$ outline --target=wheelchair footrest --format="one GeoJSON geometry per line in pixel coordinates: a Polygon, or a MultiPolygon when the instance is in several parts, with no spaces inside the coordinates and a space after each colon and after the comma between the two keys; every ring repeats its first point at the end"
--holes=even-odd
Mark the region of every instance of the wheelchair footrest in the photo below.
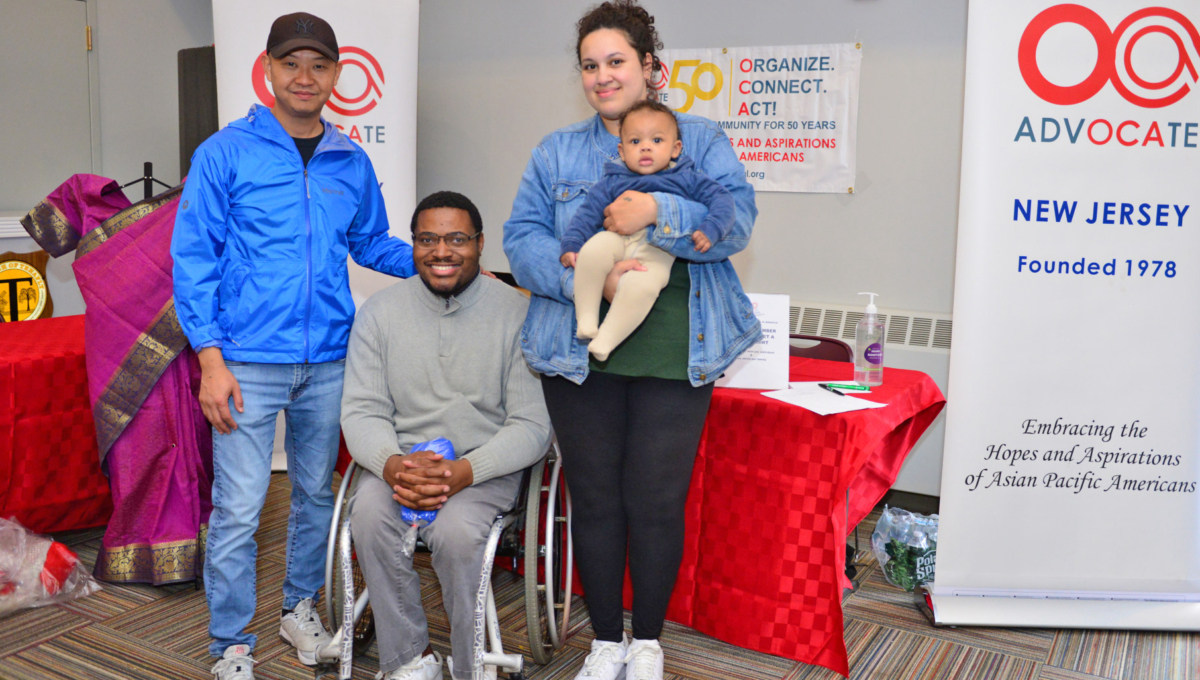
{"type": "Polygon", "coordinates": [[[488,652],[483,655],[483,661],[484,665],[495,665],[500,670],[510,674],[515,673],[520,673],[523,669],[524,657],[519,654],[499,654],[488,652]]]}

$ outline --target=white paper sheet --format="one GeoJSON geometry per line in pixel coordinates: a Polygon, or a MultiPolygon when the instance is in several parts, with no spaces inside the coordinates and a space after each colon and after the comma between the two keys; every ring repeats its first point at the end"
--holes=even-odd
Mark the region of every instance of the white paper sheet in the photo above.
{"type": "Polygon", "coordinates": [[[761,393],[764,395],[809,410],[820,415],[827,415],[883,407],[887,405],[853,397],[835,394],[820,387],[818,382],[793,382],[788,389],[761,393]]]}
{"type": "Polygon", "coordinates": [[[785,388],[788,382],[789,366],[788,332],[790,301],[789,295],[747,293],[762,327],[763,335],[761,340],[744,351],[726,370],[724,376],[715,383],[717,387],[763,390],[785,388]]]}

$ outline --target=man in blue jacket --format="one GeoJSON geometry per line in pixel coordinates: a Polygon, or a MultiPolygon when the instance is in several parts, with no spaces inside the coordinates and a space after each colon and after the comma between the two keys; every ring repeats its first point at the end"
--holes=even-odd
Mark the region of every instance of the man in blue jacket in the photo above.
{"type": "Polygon", "coordinates": [[[245,631],[255,612],[255,533],[268,488],[277,412],[286,413],[288,472],[292,484],[280,635],[306,664],[315,664],[315,650],[330,638],[313,606],[323,579],[324,555],[332,509],[331,478],[337,455],[344,365],[355,308],[348,286],[347,253],[363,266],[402,278],[415,273],[410,246],[390,235],[380,186],[367,155],[320,116],[340,73],[338,45],[331,26],[316,16],[298,12],[278,18],[271,28],[263,64],[277,101],[273,109],[257,106],[203,143],[196,151],[180,203],[172,244],[175,305],[179,321],[202,365],[201,406],[215,431],[213,505],[203,574],[210,613],[211,655],[220,658],[212,670],[218,680],[252,679],[254,635],[245,631]]]}

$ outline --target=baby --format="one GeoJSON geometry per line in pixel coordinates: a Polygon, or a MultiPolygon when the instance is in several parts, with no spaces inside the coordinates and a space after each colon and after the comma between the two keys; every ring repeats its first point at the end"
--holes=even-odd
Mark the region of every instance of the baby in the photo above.
{"type": "MultiPolygon", "coordinates": [[[[645,100],[636,104],[620,118],[618,153],[625,164],[606,163],[603,178],[592,186],[581,207],[576,211],[561,241],[561,263],[566,267],[575,267],[576,338],[590,340],[588,351],[601,362],[642,323],[654,305],[660,291],[667,285],[675,256],[648,243],[646,228],[627,236],[603,230],[604,210],[625,191],[672,193],[706,206],[709,214],[690,236],[696,252],[705,252],[729,232],[735,218],[735,204],[727,189],[697,171],[689,157],[676,162],[682,150],[678,123],[672,111],[657,101],[645,100]],[[599,325],[599,310],[605,279],[618,261],[636,259],[645,267],[645,271],[631,270],[622,275],[604,323],[599,325]]],[[[659,239],[684,237],[665,225],[658,232],[659,239]]]]}

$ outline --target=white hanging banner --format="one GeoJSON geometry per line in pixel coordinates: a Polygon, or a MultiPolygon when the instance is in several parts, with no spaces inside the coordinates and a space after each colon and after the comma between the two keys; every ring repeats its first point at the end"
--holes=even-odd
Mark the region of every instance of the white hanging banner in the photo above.
{"type": "Polygon", "coordinates": [[[699,115],[717,122],[727,133],[746,170],[746,178],[757,191],[853,193],[854,180],[861,43],[821,45],[665,50],[659,54],[664,67],[653,86],[663,102],[678,112],[699,115]]]}
{"type": "MultiPolygon", "coordinates": [[[[328,21],[338,40],[342,70],[338,84],[322,115],[368,153],[381,186],[393,235],[409,240],[408,222],[416,203],[416,139],[419,0],[399,0],[383,3],[365,0],[259,0],[250,3],[237,0],[213,0],[213,9],[219,121],[222,126],[246,115],[252,103],[274,106],[274,96],[260,64],[271,25],[277,17],[299,11],[308,12],[328,21]]],[[[396,279],[358,267],[350,261],[350,287],[357,303],[396,279]]]]}
{"type": "Polygon", "coordinates": [[[1200,273],[1200,91],[1200,0],[1173,0],[1158,7],[1143,0],[1077,0],[1070,5],[1038,0],[970,0],[963,147],[952,350],[934,606],[940,624],[1200,630],[1200,273]]]}

